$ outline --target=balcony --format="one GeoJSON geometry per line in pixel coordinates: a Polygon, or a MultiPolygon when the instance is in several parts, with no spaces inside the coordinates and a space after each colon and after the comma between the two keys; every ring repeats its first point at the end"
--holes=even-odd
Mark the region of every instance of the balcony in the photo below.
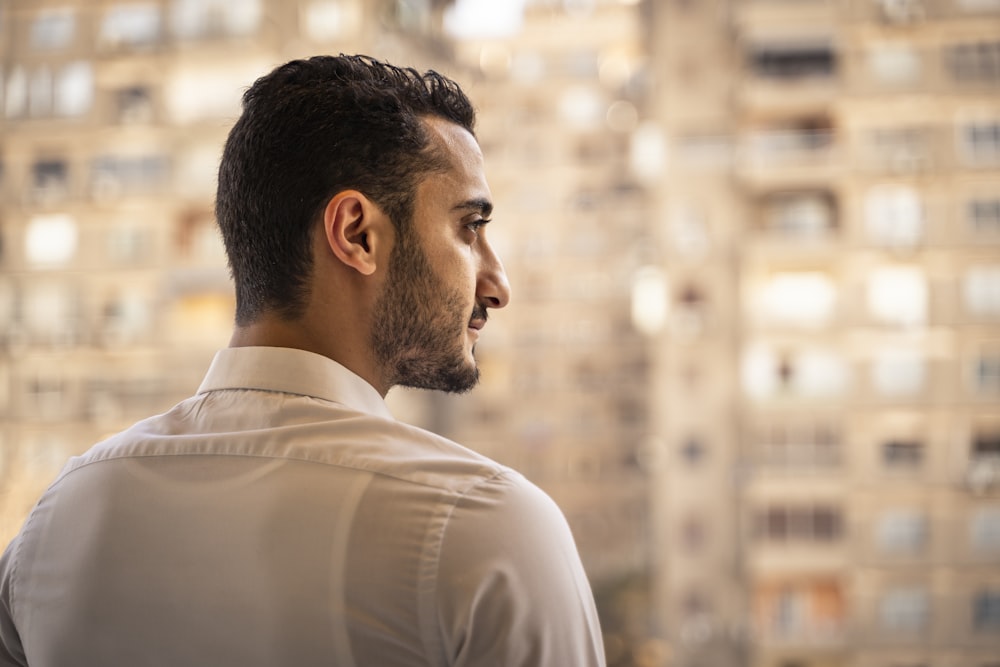
{"type": "Polygon", "coordinates": [[[832,40],[827,38],[769,38],[756,40],[745,48],[745,73],[738,93],[740,104],[749,111],[787,111],[791,109],[803,113],[825,109],[835,100],[839,90],[839,55],[832,40]]]}
{"type": "Polygon", "coordinates": [[[876,585],[876,590],[859,596],[854,605],[857,611],[849,630],[850,645],[861,648],[948,648],[959,646],[969,649],[984,649],[996,651],[1000,646],[1000,619],[996,608],[998,598],[996,592],[969,581],[964,581],[949,591],[924,582],[898,587],[882,582],[876,585]]]}
{"type": "Polygon", "coordinates": [[[738,158],[738,172],[743,180],[755,187],[803,187],[828,183],[838,171],[839,155],[836,133],[828,123],[808,121],[776,127],[753,129],[743,135],[738,158]]]}
{"type": "Polygon", "coordinates": [[[917,25],[930,20],[965,18],[973,19],[1000,14],[1000,4],[992,0],[856,0],[851,3],[851,18],[858,20],[883,24],[889,26],[902,26],[917,25]]]}

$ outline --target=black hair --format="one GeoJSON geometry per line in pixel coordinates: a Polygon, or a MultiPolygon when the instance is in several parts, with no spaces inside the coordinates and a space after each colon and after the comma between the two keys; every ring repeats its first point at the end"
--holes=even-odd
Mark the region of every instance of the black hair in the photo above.
{"type": "Polygon", "coordinates": [[[424,126],[425,117],[441,117],[474,133],[475,111],[458,84],[436,72],[397,67],[367,56],[339,55],[290,61],[257,80],[243,95],[243,112],[231,130],[222,155],[215,208],[236,290],[236,324],[247,325],[269,310],[289,320],[303,313],[312,266],[311,244],[313,227],[332,195],[347,189],[357,189],[378,205],[401,231],[412,217],[414,190],[425,175],[443,167],[424,126]]]}

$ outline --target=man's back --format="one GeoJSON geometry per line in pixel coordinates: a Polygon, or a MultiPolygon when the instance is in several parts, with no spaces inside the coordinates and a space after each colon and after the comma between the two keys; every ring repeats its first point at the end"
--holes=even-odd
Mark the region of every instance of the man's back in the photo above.
{"type": "Polygon", "coordinates": [[[221,351],[198,395],[104,443],[71,462],[41,500],[3,560],[0,664],[29,664],[35,667],[106,665],[383,665],[600,665],[600,637],[592,600],[564,519],[548,498],[516,473],[444,439],[394,421],[370,386],[329,360],[301,351],[260,348],[221,351]]]}

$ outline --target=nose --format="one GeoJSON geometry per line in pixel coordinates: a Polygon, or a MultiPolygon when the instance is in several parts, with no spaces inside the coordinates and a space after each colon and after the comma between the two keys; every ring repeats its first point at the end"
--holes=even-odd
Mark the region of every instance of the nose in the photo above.
{"type": "Polygon", "coordinates": [[[488,308],[504,308],[510,300],[510,287],[507,276],[500,258],[491,245],[484,243],[480,245],[482,253],[480,270],[477,281],[477,299],[488,308]]]}

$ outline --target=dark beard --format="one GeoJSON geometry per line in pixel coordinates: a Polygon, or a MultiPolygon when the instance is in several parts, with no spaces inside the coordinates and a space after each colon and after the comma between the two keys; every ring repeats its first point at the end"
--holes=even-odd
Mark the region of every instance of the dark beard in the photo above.
{"type": "Polygon", "coordinates": [[[466,361],[461,337],[473,314],[465,312],[461,294],[449,290],[433,271],[414,234],[408,228],[397,233],[397,242],[392,250],[386,287],[376,303],[372,337],[372,345],[376,360],[386,377],[389,385],[462,393],[470,390],[478,383],[479,373],[477,366],[466,361]]]}

